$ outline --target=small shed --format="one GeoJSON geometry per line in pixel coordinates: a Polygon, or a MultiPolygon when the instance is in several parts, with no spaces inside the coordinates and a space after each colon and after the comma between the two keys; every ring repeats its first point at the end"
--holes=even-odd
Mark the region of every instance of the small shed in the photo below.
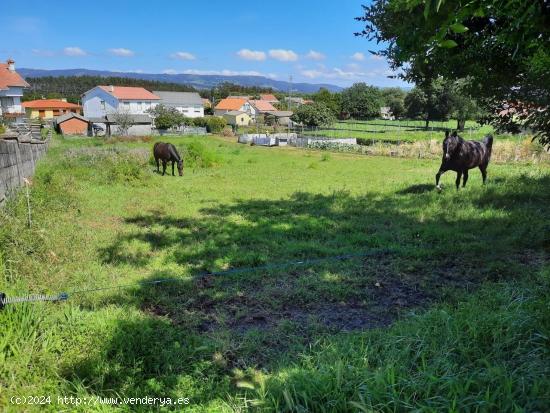
{"type": "Polygon", "coordinates": [[[276,122],[276,124],[283,126],[292,126],[293,124],[290,118],[293,114],[293,112],[291,111],[269,111],[267,113],[275,118],[276,122]]]}
{"type": "Polygon", "coordinates": [[[56,130],[64,135],[87,135],[88,133],[90,123],[88,119],[76,113],[69,112],[54,118],[55,126],[56,130]]]}
{"type": "Polygon", "coordinates": [[[223,117],[229,125],[236,126],[247,126],[251,123],[251,118],[249,114],[245,112],[239,111],[229,111],[223,115],[223,117]]]}
{"type": "MultiPolygon", "coordinates": [[[[152,132],[152,126],[153,122],[151,117],[146,114],[130,114],[131,125],[127,131],[127,134],[131,136],[139,136],[150,135],[152,132]]],[[[93,126],[95,128],[99,127],[99,129],[104,131],[105,136],[118,135],[120,132],[117,122],[117,114],[107,114],[106,116],[95,118],[91,118],[89,119],[93,126]]]]}

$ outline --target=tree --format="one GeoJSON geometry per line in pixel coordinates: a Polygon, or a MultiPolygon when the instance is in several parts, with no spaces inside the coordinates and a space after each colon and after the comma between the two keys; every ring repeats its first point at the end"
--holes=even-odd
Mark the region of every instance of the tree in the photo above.
{"type": "Polygon", "coordinates": [[[405,113],[405,109],[404,100],[407,94],[403,89],[395,87],[389,87],[380,89],[380,93],[382,101],[382,105],[390,108],[391,113],[397,118],[403,117],[405,113]]]}
{"type": "Polygon", "coordinates": [[[430,82],[440,76],[453,81],[466,78],[471,79],[466,91],[491,113],[489,121],[503,128],[514,128],[518,122],[535,130],[535,137],[545,144],[550,144],[550,44],[550,3],[546,0],[473,0],[465,1],[435,0],[375,0],[368,6],[364,6],[364,15],[356,19],[365,22],[365,28],[357,34],[386,45],[378,54],[387,58],[392,69],[401,71],[401,77],[418,85],[430,82]]]}
{"type": "Polygon", "coordinates": [[[120,110],[113,113],[114,122],[117,126],[118,135],[125,136],[128,134],[130,127],[134,125],[134,121],[132,115],[126,111],[120,110]]]}
{"type": "Polygon", "coordinates": [[[149,110],[148,111],[154,119],[154,123],[156,128],[160,130],[164,130],[172,128],[180,125],[183,120],[181,114],[174,108],[168,107],[160,104],[149,110]]]}
{"type": "Polygon", "coordinates": [[[457,119],[457,130],[463,131],[467,120],[478,120],[480,116],[481,111],[475,99],[471,96],[470,96],[466,90],[466,84],[467,80],[460,80],[454,83],[452,98],[452,112],[451,114],[453,118],[457,119]]]}
{"type": "Polygon", "coordinates": [[[322,103],[314,102],[315,103],[301,105],[296,109],[291,117],[291,120],[300,124],[312,127],[315,126],[324,126],[332,124],[336,119],[334,114],[327,106],[322,103]]]}
{"type": "Polygon", "coordinates": [[[318,92],[312,95],[312,100],[315,102],[321,103],[328,107],[332,111],[335,116],[339,116],[341,112],[341,95],[338,93],[331,93],[328,89],[324,88],[320,88],[318,92]]]}
{"type": "Polygon", "coordinates": [[[453,92],[451,83],[447,82],[442,79],[438,79],[430,83],[415,87],[405,98],[406,113],[409,118],[425,120],[426,129],[429,127],[429,122],[433,120],[447,120],[452,112],[453,106],[453,92]]]}
{"type": "Polygon", "coordinates": [[[405,114],[405,108],[404,99],[394,98],[393,98],[388,102],[387,106],[389,107],[392,114],[396,119],[402,118],[405,114]]]}
{"type": "Polygon", "coordinates": [[[406,116],[411,119],[425,119],[427,111],[427,99],[426,95],[422,89],[415,87],[407,95],[404,101],[406,112],[406,116]]]}
{"type": "Polygon", "coordinates": [[[383,102],[379,91],[376,87],[370,86],[364,83],[356,83],[341,92],[341,102],[342,111],[349,114],[352,118],[359,119],[367,119],[379,116],[381,107],[383,102]]]}

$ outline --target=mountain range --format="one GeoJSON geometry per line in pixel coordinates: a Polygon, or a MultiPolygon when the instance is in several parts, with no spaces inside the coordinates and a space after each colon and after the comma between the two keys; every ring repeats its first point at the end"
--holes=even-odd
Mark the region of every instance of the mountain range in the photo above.
{"type": "Polygon", "coordinates": [[[228,82],[244,86],[253,86],[273,89],[281,92],[288,91],[290,87],[293,92],[306,93],[315,93],[321,88],[325,88],[333,92],[341,91],[343,88],[339,86],[328,84],[292,83],[260,76],[236,75],[238,76],[218,75],[188,74],[159,74],[128,72],[117,72],[101,70],[79,69],[60,69],[52,70],[25,68],[17,68],[18,73],[24,77],[38,77],[85,76],[120,77],[138,79],[177,83],[192,86],[198,89],[209,89],[218,85],[224,82],[228,82]]]}

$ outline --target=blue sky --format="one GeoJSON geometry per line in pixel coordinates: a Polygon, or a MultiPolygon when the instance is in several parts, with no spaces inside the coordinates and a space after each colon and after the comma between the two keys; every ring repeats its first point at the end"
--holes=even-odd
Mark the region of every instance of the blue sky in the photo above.
{"type": "Polygon", "coordinates": [[[353,18],[362,14],[361,1],[344,0],[255,2],[244,3],[215,0],[196,2],[158,0],[154,1],[99,1],[52,6],[51,1],[4,2],[0,19],[0,59],[14,58],[18,67],[49,69],[80,68],[151,73],[258,74],[286,81],[291,74],[294,81],[335,84],[345,86],[361,81],[380,86],[404,86],[399,80],[388,79],[389,69],[385,61],[370,54],[368,50],[376,50],[378,46],[352,34],[363,27],[353,18]]]}

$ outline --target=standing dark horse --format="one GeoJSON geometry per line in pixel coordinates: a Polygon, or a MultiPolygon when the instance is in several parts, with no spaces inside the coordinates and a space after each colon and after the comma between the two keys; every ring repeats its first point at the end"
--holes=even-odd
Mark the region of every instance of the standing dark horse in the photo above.
{"type": "Polygon", "coordinates": [[[160,174],[160,169],[159,160],[162,160],[163,170],[162,174],[164,177],[166,169],[167,162],[171,160],[172,166],[172,174],[174,177],[174,163],[177,163],[178,170],[179,176],[183,176],[183,161],[176,149],[174,145],[169,143],[158,142],[154,144],[153,151],[157,167],[157,170],[160,174]]]}
{"type": "Polygon", "coordinates": [[[490,135],[485,136],[482,142],[474,141],[466,141],[457,135],[456,131],[451,134],[446,130],[443,146],[444,153],[441,166],[436,176],[436,185],[437,189],[441,190],[439,183],[440,177],[445,171],[452,170],[457,172],[456,185],[457,191],[459,188],[460,180],[463,175],[463,187],[465,187],[468,179],[468,170],[474,168],[479,167],[481,172],[484,185],[487,177],[487,169],[491,156],[493,137],[490,135]]]}

